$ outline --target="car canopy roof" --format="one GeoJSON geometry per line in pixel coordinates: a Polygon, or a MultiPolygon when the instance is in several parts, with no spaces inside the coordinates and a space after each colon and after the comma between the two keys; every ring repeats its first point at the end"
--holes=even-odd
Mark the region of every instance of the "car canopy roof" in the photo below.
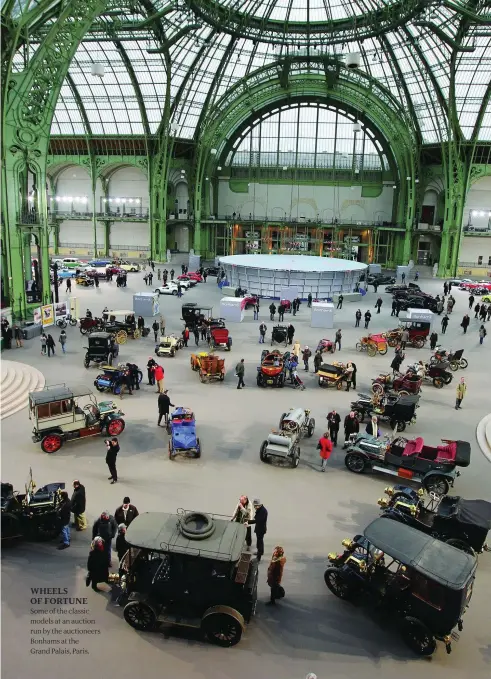
{"type": "Polygon", "coordinates": [[[112,337],[111,333],[103,332],[93,332],[88,336],[89,344],[91,339],[104,339],[108,340],[112,337]]]}
{"type": "Polygon", "coordinates": [[[488,530],[491,530],[491,503],[484,500],[467,500],[459,498],[454,511],[453,517],[463,524],[475,526],[488,530]]]}
{"type": "Polygon", "coordinates": [[[38,391],[30,392],[29,397],[30,401],[34,406],[62,400],[70,399],[93,394],[92,390],[88,387],[84,386],[73,387],[68,387],[64,384],[50,386],[38,391]]]}
{"type": "Polygon", "coordinates": [[[246,534],[246,527],[227,518],[211,515],[215,528],[211,535],[203,539],[190,539],[183,534],[180,527],[180,523],[186,514],[182,509],[180,514],[172,514],[160,512],[149,512],[141,514],[131,522],[126,534],[126,540],[131,546],[148,550],[194,556],[215,560],[227,562],[237,561],[241,556],[246,534]]]}
{"type": "Polygon", "coordinates": [[[395,521],[390,521],[384,518],[377,518],[365,529],[364,534],[368,541],[396,560],[420,573],[429,579],[453,590],[461,590],[473,575],[477,567],[477,560],[475,556],[466,553],[418,530],[395,521]]]}

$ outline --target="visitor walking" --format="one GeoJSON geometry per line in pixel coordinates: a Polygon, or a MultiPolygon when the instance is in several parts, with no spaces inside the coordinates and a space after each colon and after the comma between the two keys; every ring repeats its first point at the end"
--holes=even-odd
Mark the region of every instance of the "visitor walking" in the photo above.
{"type": "Polygon", "coordinates": [[[164,393],[164,370],[162,366],[158,364],[155,367],[154,371],[155,379],[157,386],[157,393],[161,393],[160,394],[164,393]]]}
{"type": "Polygon", "coordinates": [[[287,327],[287,341],[290,346],[292,344],[295,331],[295,330],[294,326],[290,323],[287,327]]]}
{"type": "Polygon", "coordinates": [[[314,373],[318,373],[318,371],[322,364],[323,360],[321,351],[317,351],[314,355],[313,363],[314,365],[314,373]]]}
{"type": "Polygon", "coordinates": [[[237,389],[242,389],[240,388],[245,387],[244,380],[245,367],[244,364],[244,359],[242,358],[236,366],[236,375],[238,378],[238,382],[237,389]]]}
{"type": "Polygon", "coordinates": [[[409,340],[410,337],[409,332],[406,327],[404,328],[401,334],[401,349],[404,351],[406,349],[406,345],[409,340]]]}
{"type": "Polygon", "coordinates": [[[437,333],[433,331],[431,335],[430,336],[430,349],[433,351],[436,347],[438,341],[438,337],[437,333]]]}
{"type": "Polygon", "coordinates": [[[442,319],[441,325],[442,329],[442,334],[445,334],[447,329],[449,320],[449,317],[446,313],[445,315],[442,319]]]}
{"type": "Polygon", "coordinates": [[[469,310],[471,310],[473,306],[475,299],[475,297],[471,294],[469,297],[469,310]]]}
{"type": "Polygon", "coordinates": [[[155,319],[152,325],[152,329],[154,333],[154,339],[155,343],[157,343],[158,335],[158,333],[160,329],[160,325],[157,321],[156,319],[155,319]]]}
{"type": "Polygon", "coordinates": [[[284,555],[284,549],[280,546],[276,546],[273,552],[270,564],[267,573],[267,583],[270,588],[270,600],[266,604],[275,605],[277,600],[283,598],[285,595],[285,590],[281,585],[286,559],[284,555]]]}
{"type": "Polygon", "coordinates": [[[259,304],[256,302],[253,306],[253,311],[254,317],[253,315],[254,320],[258,320],[259,310],[259,304]]]}
{"type": "Polygon", "coordinates": [[[464,377],[461,377],[460,381],[456,389],[456,403],[455,408],[456,410],[461,409],[461,404],[466,394],[467,388],[466,382],[464,377]]]}
{"type": "Polygon", "coordinates": [[[84,531],[87,527],[87,521],[85,516],[86,502],[86,494],[85,487],[81,484],[79,480],[73,480],[73,491],[71,499],[71,511],[74,516],[74,525],[77,531],[84,531]]]}
{"type": "Polygon", "coordinates": [[[198,325],[195,325],[193,329],[193,332],[195,340],[195,345],[198,346],[199,346],[200,333],[200,329],[198,325]]]}
{"type": "Polygon", "coordinates": [[[341,345],[342,333],[341,329],[338,329],[335,334],[335,341],[334,343],[338,350],[341,350],[341,345]]]}
{"type": "Polygon", "coordinates": [[[59,550],[64,550],[70,546],[71,538],[70,528],[71,506],[67,491],[61,491],[60,496],[61,503],[57,511],[57,514],[61,528],[60,536],[61,544],[56,548],[59,550]]]}
{"type": "Polygon", "coordinates": [[[342,308],[344,297],[341,293],[338,298],[337,310],[338,309],[342,309],[342,308]]]}
{"type": "Polygon", "coordinates": [[[365,325],[365,329],[368,329],[369,323],[371,319],[371,312],[368,310],[367,310],[364,315],[365,325]]]}
{"type": "Polygon", "coordinates": [[[311,308],[312,306],[312,302],[313,298],[311,293],[309,292],[307,299],[307,304],[308,308],[311,308]]]}
{"type": "Polygon", "coordinates": [[[468,314],[465,314],[463,318],[461,324],[462,329],[463,327],[463,333],[466,334],[468,326],[469,326],[470,322],[470,318],[468,314]]]}
{"type": "Polygon", "coordinates": [[[304,363],[304,367],[305,371],[309,371],[309,360],[312,354],[311,351],[307,345],[306,345],[302,351],[302,359],[304,363]]]}
{"type": "Polygon", "coordinates": [[[185,348],[186,347],[188,346],[188,343],[190,335],[189,328],[186,326],[182,333],[182,335],[185,348]]]}
{"type": "Polygon", "coordinates": [[[480,328],[479,331],[479,342],[482,346],[485,337],[487,334],[487,332],[483,324],[480,328]]]}
{"type": "Polygon", "coordinates": [[[486,305],[481,303],[480,316],[481,321],[485,322],[486,321],[487,309],[486,305]]]}
{"type": "Polygon", "coordinates": [[[97,587],[98,583],[108,583],[109,579],[109,566],[105,546],[105,542],[102,537],[96,536],[91,543],[90,550],[87,562],[87,566],[86,587],[90,585],[95,592],[102,591],[97,587]]]}
{"type": "Polygon", "coordinates": [[[325,432],[318,441],[317,448],[319,452],[321,460],[321,471],[325,472],[327,465],[327,463],[331,455],[333,447],[333,443],[330,439],[328,432],[325,432]]]}
{"type": "Polygon", "coordinates": [[[116,437],[112,437],[114,438],[105,441],[106,449],[106,458],[105,460],[110,472],[110,477],[108,477],[112,484],[116,483],[118,480],[117,470],[116,466],[117,456],[120,450],[120,446],[116,437]]]}
{"type": "Polygon", "coordinates": [[[329,435],[332,442],[334,446],[337,446],[337,442],[340,424],[341,420],[340,416],[334,408],[331,412],[329,412],[326,418],[328,423],[329,435]]]}
{"type": "Polygon", "coordinates": [[[264,343],[264,340],[267,329],[267,326],[264,324],[266,323],[261,323],[259,327],[259,343],[264,343]]]}
{"type": "Polygon", "coordinates": [[[71,293],[71,280],[72,279],[68,278],[66,280],[66,289],[67,293],[71,293]]]}
{"type": "Polygon", "coordinates": [[[55,342],[51,334],[48,334],[46,341],[47,353],[48,357],[50,357],[52,353],[54,357],[55,353],[55,342]]]}
{"type": "Polygon", "coordinates": [[[377,309],[377,314],[380,314],[380,311],[383,301],[381,297],[378,297],[377,301],[376,302],[375,306],[377,309]]]}
{"type": "MultiPolygon", "coordinates": [[[[14,324],[13,328],[14,338],[16,342],[16,347],[20,349],[23,345],[23,337],[22,330],[18,324],[14,324]]],[[[491,306],[490,304],[490,308],[491,310],[491,306]]]]}
{"type": "Polygon", "coordinates": [[[170,406],[175,407],[175,405],[171,403],[168,394],[168,390],[165,390],[163,393],[159,394],[158,401],[158,413],[159,413],[157,426],[161,426],[161,421],[163,417],[166,425],[168,424],[169,409],[170,406]]]}
{"type": "Polygon", "coordinates": [[[480,305],[481,304],[477,303],[474,308],[475,313],[475,317],[477,320],[480,310],[480,305]]]}
{"type": "Polygon", "coordinates": [[[65,345],[66,347],[67,336],[66,332],[63,328],[60,333],[59,340],[58,340],[62,348],[62,353],[65,354],[66,352],[65,345]]]}
{"type": "Polygon", "coordinates": [[[271,303],[270,307],[269,305],[270,316],[270,320],[273,321],[274,321],[274,316],[276,312],[276,307],[274,303],[271,303]]]}
{"type": "Polygon", "coordinates": [[[406,275],[403,271],[401,278],[402,278],[402,284],[404,284],[405,283],[406,275]]]}
{"type": "Polygon", "coordinates": [[[123,498],[123,502],[115,511],[114,518],[117,525],[123,524],[127,528],[135,518],[139,516],[139,512],[135,505],[131,504],[131,499],[127,496],[123,498]]]}
{"type": "Polygon", "coordinates": [[[392,302],[392,307],[391,316],[395,316],[397,311],[397,302],[398,301],[394,300],[392,302]]]}
{"type": "Polygon", "coordinates": [[[344,430],[345,438],[344,447],[346,447],[349,441],[350,435],[354,433],[359,433],[359,423],[354,411],[352,411],[344,418],[344,430]]]}
{"type": "Polygon", "coordinates": [[[111,558],[112,560],[112,541],[117,533],[118,526],[114,517],[106,510],[101,513],[99,518],[94,522],[92,530],[92,538],[93,540],[98,537],[102,538],[104,543],[104,552],[106,556],[106,562],[110,568],[112,565],[111,558]]]}
{"type": "Polygon", "coordinates": [[[264,536],[267,531],[267,526],[268,512],[262,503],[260,499],[253,499],[254,519],[248,523],[255,525],[254,531],[256,536],[256,550],[255,554],[259,563],[264,553],[264,536]]]}
{"type": "Polygon", "coordinates": [[[41,355],[46,355],[47,345],[47,337],[45,333],[43,332],[40,337],[41,349],[41,355]]]}
{"type": "Polygon", "coordinates": [[[280,303],[280,304],[278,307],[279,323],[283,322],[285,309],[284,305],[280,303]]]}
{"type": "Polygon", "coordinates": [[[355,327],[359,327],[360,321],[362,317],[362,313],[360,309],[358,309],[355,314],[355,327]]]}
{"type": "Polygon", "coordinates": [[[489,304],[487,310],[487,321],[490,321],[491,317],[491,304],[489,304]]]}
{"type": "Polygon", "coordinates": [[[301,346],[298,340],[296,340],[294,344],[292,349],[292,353],[297,357],[297,363],[300,356],[301,346]]]}

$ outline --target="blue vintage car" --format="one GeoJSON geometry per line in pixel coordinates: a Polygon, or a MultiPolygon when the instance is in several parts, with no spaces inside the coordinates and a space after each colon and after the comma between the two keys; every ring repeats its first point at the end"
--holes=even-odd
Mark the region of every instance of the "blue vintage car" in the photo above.
{"type": "Polygon", "coordinates": [[[170,434],[169,447],[169,459],[173,459],[178,455],[183,455],[187,457],[198,458],[201,456],[201,447],[200,440],[196,435],[196,430],[194,413],[189,408],[183,407],[177,407],[172,413],[167,426],[168,433],[170,434]]]}

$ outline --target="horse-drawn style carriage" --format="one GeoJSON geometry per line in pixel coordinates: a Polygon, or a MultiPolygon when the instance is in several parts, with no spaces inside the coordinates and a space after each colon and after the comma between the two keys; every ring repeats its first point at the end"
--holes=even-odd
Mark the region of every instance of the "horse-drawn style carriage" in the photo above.
{"type": "Polygon", "coordinates": [[[84,367],[89,368],[91,361],[99,365],[103,364],[112,365],[114,356],[117,349],[114,345],[115,340],[112,334],[105,332],[93,332],[88,338],[88,347],[83,347],[87,350],[84,359],[84,367]]]}
{"type": "Polygon", "coordinates": [[[362,337],[356,345],[356,350],[360,352],[367,351],[368,355],[372,357],[378,353],[381,355],[387,354],[388,348],[387,340],[384,334],[377,334],[373,335],[369,334],[368,336],[362,337]]]}
{"type": "Polygon", "coordinates": [[[199,374],[200,381],[204,383],[212,381],[223,381],[225,377],[225,359],[220,358],[213,353],[201,352],[200,353],[191,355],[190,361],[192,370],[198,372],[199,374]]]}
{"type": "Polygon", "coordinates": [[[257,385],[261,387],[272,386],[283,387],[285,383],[285,363],[290,354],[287,352],[284,354],[277,350],[270,352],[267,350],[263,350],[261,356],[261,363],[257,370],[257,385]]]}
{"type": "Polygon", "coordinates": [[[167,422],[167,430],[170,436],[168,448],[169,459],[173,459],[178,455],[194,458],[200,458],[202,450],[200,440],[196,435],[196,426],[194,413],[191,409],[184,407],[176,407],[167,422]]]}
{"type": "Polygon", "coordinates": [[[409,334],[409,338],[407,344],[416,348],[423,348],[431,329],[431,324],[428,322],[410,319],[399,319],[399,323],[400,327],[386,332],[385,334],[389,347],[396,347],[401,341],[403,330],[407,330],[409,334]]]}
{"type": "Polygon", "coordinates": [[[285,348],[287,345],[288,334],[287,331],[287,326],[281,325],[277,325],[273,327],[271,337],[271,345],[275,344],[284,344],[285,348]]]}
{"type": "Polygon", "coordinates": [[[351,410],[354,411],[359,422],[363,422],[366,416],[371,417],[376,415],[378,422],[388,422],[391,429],[401,432],[405,430],[406,426],[416,422],[416,411],[420,397],[419,395],[403,395],[399,392],[398,394],[375,394],[371,396],[358,393],[359,399],[351,403],[351,410]]]}
{"type": "Polygon", "coordinates": [[[346,365],[341,362],[334,362],[331,364],[321,364],[317,372],[319,386],[324,387],[335,386],[339,391],[342,387],[342,383],[347,378],[345,377],[346,365]]]}
{"type": "Polygon", "coordinates": [[[115,341],[119,344],[124,344],[127,340],[128,336],[134,339],[140,338],[141,336],[146,337],[149,333],[149,329],[145,328],[141,333],[136,324],[135,313],[131,310],[111,310],[109,313],[109,317],[105,324],[105,330],[115,335],[115,341]]]}

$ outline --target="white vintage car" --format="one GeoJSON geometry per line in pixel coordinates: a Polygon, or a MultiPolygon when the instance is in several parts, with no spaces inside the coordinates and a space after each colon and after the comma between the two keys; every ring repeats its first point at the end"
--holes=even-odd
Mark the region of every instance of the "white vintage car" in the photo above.
{"type": "Polygon", "coordinates": [[[178,287],[175,282],[171,281],[164,285],[158,286],[160,287],[155,288],[155,292],[161,295],[172,295],[177,296],[178,292],[178,287]]]}
{"type": "Polygon", "coordinates": [[[273,430],[262,444],[260,450],[260,459],[264,462],[269,462],[273,459],[286,461],[292,468],[298,467],[300,456],[300,439],[303,437],[312,437],[315,427],[315,419],[310,416],[310,410],[301,408],[291,408],[288,413],[283,413],[280,419],[278,430],[273,430]]]}

